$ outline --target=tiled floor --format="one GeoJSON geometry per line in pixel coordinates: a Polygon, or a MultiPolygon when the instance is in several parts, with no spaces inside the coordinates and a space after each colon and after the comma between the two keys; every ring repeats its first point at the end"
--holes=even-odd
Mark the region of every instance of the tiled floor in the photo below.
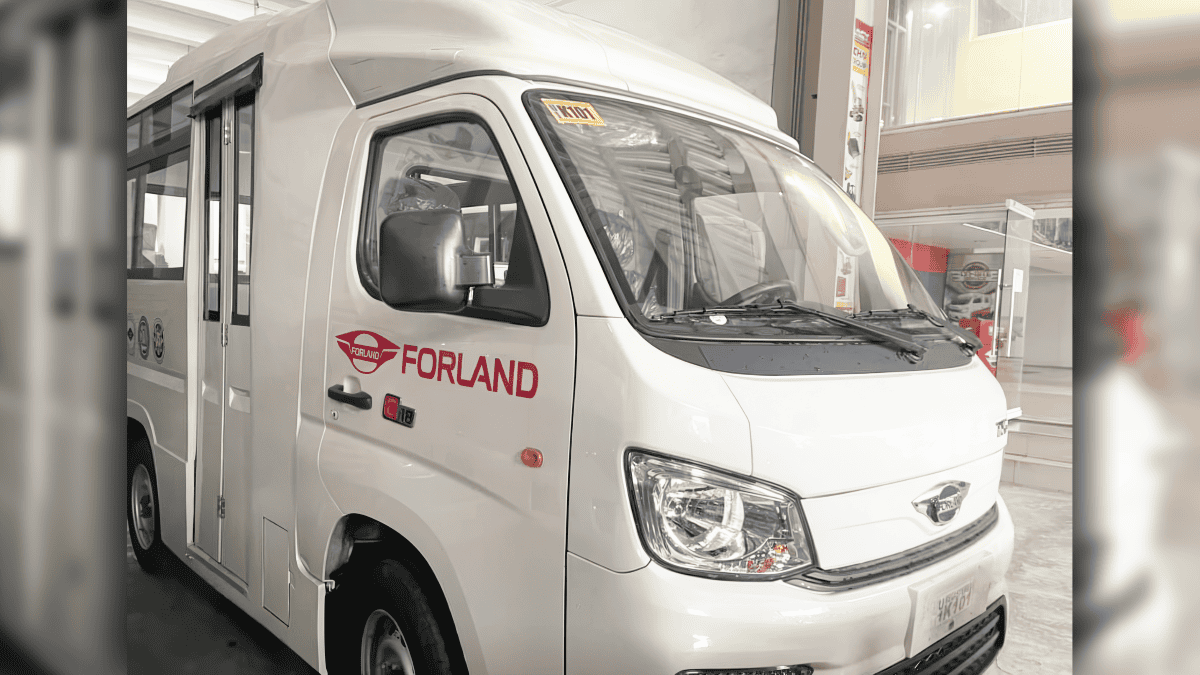
{"type": "Polygon", "coordinates": [[[1072,528],[1073,516],[1071,494],[1002,483],[1000,491],[1011,513],[1016,531],[1014,556],[1008,574],[1011,621],[1005,645],[997,662],[987,675],[1005,674],[1069,675],[1072,671],[1072,528]]]}
{"type": "MultiPolygon", "coordinates": [[[[314,671],[277,639],[209,587],[181,563],[159,576],[146,575],[128,550],[127,595],[130,674],[189,673],[223,675],[263,674],[282,675],[311,675],[314,671]]],[[[986,675],[1011,675],[1020,674],[1057,675],[1071,673],[1071,506],[1070,495],[1005,484],[1000,487],[1016,525],[1016,551],[1009,573],[1011,619],[1007,641],[998,661],[986,675]]]]}

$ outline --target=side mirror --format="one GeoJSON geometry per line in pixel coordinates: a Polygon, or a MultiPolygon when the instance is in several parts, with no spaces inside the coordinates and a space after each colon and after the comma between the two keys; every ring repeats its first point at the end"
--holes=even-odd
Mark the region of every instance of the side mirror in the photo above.
{"type": "Polygon", "coordinates": [[[461,215],[455,208],[395,213],[387,217],[381,225],[379,238],[380,254],[380,292],[382,300],[391,307],[412,311],[437,312],[456,311],[466,306],[467,288],[492,285],[494,281],[491,254],[473,254],[464,248],[461,215]]]}
{"type": "Polygon", "coordinates": [[[466,288],[484,286],[494,286],[495,282],[493,259],[491,253],[474,254],[476,253],[460,253],[458,269],[457,287],[466,288]]]}

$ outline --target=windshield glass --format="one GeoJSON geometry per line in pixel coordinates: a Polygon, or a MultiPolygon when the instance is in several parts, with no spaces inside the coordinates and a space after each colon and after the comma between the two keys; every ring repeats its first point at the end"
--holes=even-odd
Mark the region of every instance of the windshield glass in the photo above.
{"type": "Polygon", "coordinates": [[[759,305],[781,301],[850,313],[917,308],[939,317],[943,316],[903,258],[852,200],[808,160],[793,151],[739,131],[643,105],[575,94],[531,92],[525,100],[575,201],[584,224],[627,311],[643,325],[676,322],[680,311],[759,305]]]}

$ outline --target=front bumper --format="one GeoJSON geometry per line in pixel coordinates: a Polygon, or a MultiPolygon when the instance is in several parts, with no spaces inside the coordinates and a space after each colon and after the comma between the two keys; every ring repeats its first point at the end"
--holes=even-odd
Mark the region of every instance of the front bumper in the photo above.
{"type": "Polygon", "coordinates": [[[832,592],[800,587],[786,582],[721,581],[679,574],[653,563],[634,572],[616,573],[568,553],[567,672],[573,675],[625,673],[672,675],[688,669],[753,668],[807,664],[819,675],[868,675],[878,673],[922,673],[927,671],[901,668],[905,662],[947,642],[965,626],[931,647],[914,636],[914,606],[944,579],[962,578],[974,572],[981,616],[992,609],[1007,591],[1004,576],[1012,556],[1013,526],[1002,500],[998,525],[976,543],[919,571],[859,588],[832,592]]]}

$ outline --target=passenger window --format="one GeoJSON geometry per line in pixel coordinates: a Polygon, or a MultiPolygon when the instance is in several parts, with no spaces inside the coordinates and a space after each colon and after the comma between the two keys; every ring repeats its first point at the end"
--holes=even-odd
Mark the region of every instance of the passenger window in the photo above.
{"type": "Polygon", "coordinates": [[[379,227],[389,215],[406,211],[452,208],[460,213],[464,247],[470,253],[492,253],[495,285],[475,288],[470,301],[459,314],[526,325],[544,325],[548,319],[549,295],[542,263],[529,220],[506,165],[486,127],[475,121],[464,120],[439,123],[414,129],[383,132],[372,143],[371,166],[358,251],[360,278],[370,294],[379,299],[379,227]]]}
{"type": "Polygon", "coordinates": [[[209,321],[220,321],[221,217],[221,162],[222,132],[220,107],[205,118],[205,201],[204,213],[206,233],[205,240],[206,245],[205,268],[206,280],[205,305],[205,319],[209,321]]]}
{"type": "MultiPolygon", "coordinates": [[[[141,172],[136,172],[128,177],[126,188],[126,241],[131,243],[134,241],[135,223],[139,222],[138,195],[144,191],[141,172]]],[[[133,245],[126,246],[127,270],[133,268],[133,245]]]]}
{"type": "Polygon", "coordinates": [[[146,179],[142,203],[142,214],[135,233],[138,244],[134,251],[134,269],[183,270],[184,245],[187,205],[187,185],[189,154],[187,149],[152,163],[146,179]]]}
{"type": "Polygon", "coordinates": [[[249,325],[250,319],[251,256],[253,201],[254,106],[253,92],[235,100],[235,139],[237,154],[235,181],[237,185],[237,222],[235,244],[236,263],[232,315],[231,322],[235,325],[249,325]]]}
{"type": "Polygon", "coordinates": [[[145,111],[127,120],[127,273],[130,278],[183,280],[188,203],[188,183],[190,159],[190,121],[186,115],[193,95],[189,86],[175,92],[145,111]]]}

